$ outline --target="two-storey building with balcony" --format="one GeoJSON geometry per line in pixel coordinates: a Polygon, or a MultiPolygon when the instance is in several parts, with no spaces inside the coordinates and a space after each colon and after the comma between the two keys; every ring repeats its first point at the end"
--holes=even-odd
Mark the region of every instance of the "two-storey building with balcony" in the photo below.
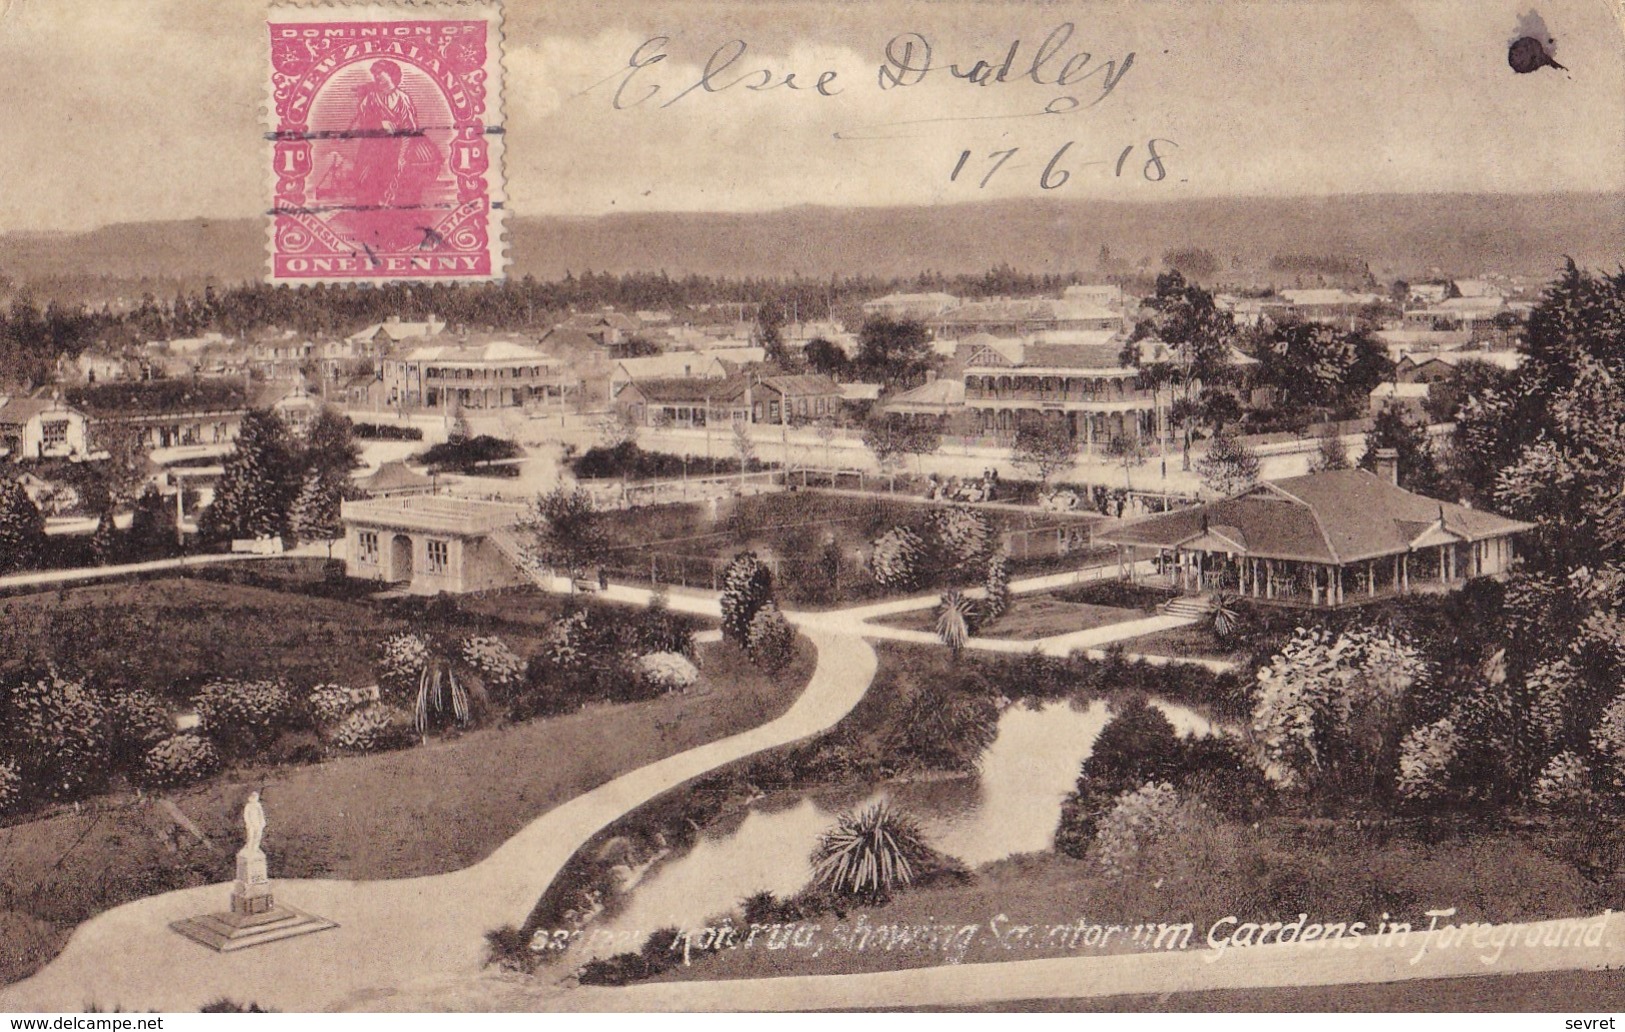
{"type": "Polygon", "coordinates": [[[1117,437],[1148,441],[1160,439],[1164,406],[1155,391],[1140,387],[1138,369],[1121,361],[1122,343],[1114,331],[1097,331],[1092,334],[1068,334],[1063,342],[1034,338],[988,340],[969,354],[964,373],[964,404],[978,416],[978,432],[1006,442],[1012,440],[1020,420],[1036,416],[1065,421],[1071,436],[1089,451],[1117,437]]]}

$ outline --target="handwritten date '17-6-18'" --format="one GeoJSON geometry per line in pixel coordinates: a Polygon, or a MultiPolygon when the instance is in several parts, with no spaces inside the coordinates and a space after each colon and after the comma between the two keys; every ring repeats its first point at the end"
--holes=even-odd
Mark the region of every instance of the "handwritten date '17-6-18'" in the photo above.
{"type": "MultiPolygon", "coordinates": [[[[1092,166],[1104,166],[1110,169],[1110,175],[1119,178],[1136,174],[1151,182],[1162,182],[1167,178],[1166,149],[1179,147],[1174,141],[1162,138],[1151,138],[1144,144],[1143,155],[1136,155],[1137,145],[1127,145],[1112,159],[1067,163],[1066,156],[1077,141],[1065,141],[1051,156],[1039,177],[1039,186],[1047,190],[1060,188],[1069,180],[1073,172],[1092,166]]],[[[970,148],[961,152],[949,177],[952,183],[969,169],[971,174],[985,164],[986,170],[978,183],[978,188],[986,187],[995,174],[1021,151],[1021,146],[990,151],[984,158],[976,158],[970,148]]]]}

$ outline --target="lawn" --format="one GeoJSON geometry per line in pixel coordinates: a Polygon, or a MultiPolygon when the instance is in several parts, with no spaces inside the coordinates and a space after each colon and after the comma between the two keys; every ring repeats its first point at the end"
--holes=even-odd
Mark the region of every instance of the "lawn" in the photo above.
{"type": "MultiPolygon", "coordinates": [[[[753,550],[775,568],[782,600],[793,605],[815,607],[855,603],[897,593],[876,583],[862,561],[871,542],[897,525],[917,526],[931,511],[927,504],[882,496],[856,496],[815,491],[795,491],[721,500],[716,507],[692,503],[646,507],[605,514],[605,526],[613,551],[606,565],[616,577],[644,582],[652,580],[711,589],[721,565],[741,551],[753,550]]],[[[1010,567],[1020,574],[1075,567],[1107,553],[1085,547],[1089,527],[1099,516],[1028,515],[984,509],[997,531],[1038,528],[1034,556],[1025,557],[1025,544],[1015,548],[1010,567]],[[1054,546],[1042,529],[1059,526],[1075,532],[1081,542],[1066,554],[1037,555],[1037,549],[1054,546]]]]}
{"type": "MultiPolygon", "coordinates": [[[[1144,618],[1144,611],[1064,601],[1053,595],[1027,595],[1014,598],[1009,610],[995,622],[978,630],[978,637],[1030,640],[1071,633],[1144,618]]],[[[936,626],[935,610],[925,609],[878,619],[878,623],[905,629],[934,631],[936,626]]]]}
{"type": "Polygon", "coordinates": [[[802,638],[792,663],[777,675],[764,675],[727,644],[701,646],[702,680],[686,693],[630,704],[590,706],[572,714],[515,725],[479,729],[394,753],[341,758],[310,766],[242,768],[213,783],[172,796],[179,820],[159,797],[99,797],[81,811],[70,811],[0,829],[0,985],[23,978],[54,956],[76,924],[112,906],[156,892],[231,879],[233,853],[240,841],[242,800],[251,788],[261,788],[271,819],[265,842],[273,877],[392,878],[443,873],[477,862],[530,821],[561,803],[637,767],[759,725],[785,712],[807,683],[816,662],[816,651],[802,638]]]}
{"type": "MultiPolygon", "coordinates": [[[[211,579],[175,577],[85,586],[9,597],[0,601],[0,674],[52,664],[107,686],[140,687],[181,702],[200,684],[218,678],[284,677],[300,687],[329,681],[358,686],[375,682],[373,665],[379,643],[390,634],[430,620],[455,623],[461,633],[499,633],[518,653],[529,654],[540,639],[540,627],[532,620],[510,621],[497,611],[463,611],[460,604],[413,600],[384,603],[365,598],[338,598],[211,579]]],[[[531,613],[563,604],[533,595],[522,608],[531,613]]]]}

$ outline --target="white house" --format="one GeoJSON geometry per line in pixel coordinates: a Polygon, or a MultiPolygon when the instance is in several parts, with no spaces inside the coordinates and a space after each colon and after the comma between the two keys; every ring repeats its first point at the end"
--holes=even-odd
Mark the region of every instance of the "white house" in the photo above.
{"type": "Polygon", "coordinates": [[[24,459],[81,457],[88,455],[86,431],[87,419],[83,413],[55,398],[6,397],[0,400],[0,447],[9,458],[24,459]]]}

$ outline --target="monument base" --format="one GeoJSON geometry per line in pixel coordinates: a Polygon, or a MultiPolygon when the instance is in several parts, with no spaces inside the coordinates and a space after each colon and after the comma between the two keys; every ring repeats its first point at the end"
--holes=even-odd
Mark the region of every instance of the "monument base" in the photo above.
{"type": "Polygon", "coordinates": [[[336,923],[281,904],[271,904],[269,908],[256,913],[246,913],[236,910],[173,922],[170,926],[177,933],[220,952],[229,952],[338,927],[336,923]]]}

